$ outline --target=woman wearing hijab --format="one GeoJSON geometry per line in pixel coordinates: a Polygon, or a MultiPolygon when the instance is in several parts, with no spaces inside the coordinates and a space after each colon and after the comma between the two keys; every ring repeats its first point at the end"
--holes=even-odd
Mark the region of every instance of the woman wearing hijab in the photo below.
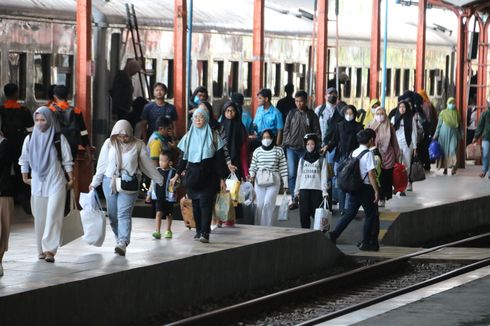
{"type": "Polygon", "coordinates": [[[189,130],[179,142],[178,147],[181,152],[181,158],[178,163],[176,175],[171,180],[172,187],[185,170],[184,184],[189,198],[192,199],[193,214],[196,224],[196,232],[194,239],[204,243],[208,243],[213,209],[217,193],[221,190],[226,192],[226,186],[224,180],[227,174],[223,150],[224,143],[217,131],[211,129],[209,122],[209,113],[200,107],[193,112],[192,120],[192,124],[189,130]]]}
{"type": "Polygon", "coordinates": [[[255,217],[257,224],[267,226],[272,226],[272,218],[282,178],[284,191],[288,188],[288,174],[287,165],[283,149],[275,144],[275,138],[273,133],[269,128],[262,132],[261,146],[253,152],[251,165],[249,170],[251,182],[255,182],[255,189],[257,201],[256,213],[255,217]],[[273,178],[272,183],[264,183],[261,176],[270,174],[271,173],[273,178]]]}
{"type": "Polygon", "coordinates": [[[13,194],[14,182],[12,174],[12,155],[8,149],[8,140],[3,135],[0,130],[0,205],[0,278],[4,273],[2,263],[4,254],[8,249],[8,241],[9,237],[11,216],[14,208],[13,194]]]}
{"type": "MultiPolygon", "coordinates": [[[[343,113],[344,119],[337,124],[333,138],[332,145],[336,150],[334,158],[334,167],[335,175],[337,175],[337,170],[339,163],[346,159],[351,155],[352,151],[359,147],[356,134],[363,129],[362,125],[358,122],[355,121],[357,110],[355,106],[351,105],[348,105],[344,108],[343,113]]],[[[339,209],[342,216],[344,212],[345,206],[346,193],[341,190],[336,184],[336,178],[335,181],[337,198],[339,203],[339,209]]]]}
{"type": "MultiPolygon", "coordinates": [[[[391,122],[394,126],[400,151],[400,160],[406,168],[407,174],[409,174],[412,156],[416,156],[417,154],[416,150],[417,146],[417,130],[415,118],[410,106],[409,102],[401,101],[395,110],[394,116],[391,118],[391,122]]],[[[407,191],[412,191],[413,187],[412,182],[409,180],[407,191]]],[[[405,192],[400,192],[400,196],[405,196],[405,192]]]]}
{"type": "Polygon", "coordinates": [[[373,120],[375,115],[375,111],[380,105],[380,101],[377,99],[372,99],[369,106],[369,110],[365,111],[364,109],[361,109],[357,111],[357,116],[356,121],[358,122],[364,127],[368,126],[373,120]]]}
{"type": "Polygon", "coordinates": [[[376,134],[375,140],[375,144],[379,152],[382,159],[381,164],[381,172],[379,176],[380,190],[380,200],[378,205],[381,207],[385,207],[385,201],[392,198],[393,178],[393,171],[394,165],[400,155],[400,150],[394,127],[390,122],[384,108],[378,107],[375,111],[374,120],[369,124],[368,128],[374,130],[376,134]]]}
{"type": "Polygon", "coordinates": [[[110,137],[104,142],[99,155],[96,172],[89,187],[90,191],[102,184],[103,191],[107,204],[107,209],[112,229],[116,239],[115,253],[125,257],[127,247],[130,242],[132,212],[138,193],[138,185],[136,190],[129,190],[122,187],[123,182],[139,184],[141,177],[141,172],[148,176],[156,183],[162,186],[163,182],[162,176],[158,172],[148,156],[144,141],[137,139],[133,136],[133,129],[127,120],[118,120],[113,128],[110,137]]]}
{"type": "Polygon", "coordinates": [[[54,114],[46,107],[39,107],[33,115],[35,124],[32,134],[25,138],[22,149],[22,153],[19,159],[23,180],[27,184],[31,186],[31,207],[34,218],[35,233],[39,259],[43,259],[47,262],[55,262],[54,258],[61,240],[61,232],[64,214],[64,209],[59,209],[65,206],[66,188],[70,189],[73,185],[74,179],[72,172],[73,164],[70,147],[65,137],[59,133],[54,114]],[[59,139],[61,149],[61,161],[54,143],[59,139]],[[65,175],[65,171],[69,178],[68,184],[65,175]],[[32,176],[29,180],[29,171],[32,176]]]}
{"type": "Polygon", "coordinates": [[[444,168],[444,174],[447,174],[447,170],[450,166],[452,176],[457,172],[457,149],[459,141],[461,138],[461,134],[460,130],[461,126],[459,115],[456,109],[455,99],[452,97],[447,100],[447,108],[440,112],[437,128],[433,138],[439,141],[443,154],[441,158],[437,160],[437,168],[444,168]]]}

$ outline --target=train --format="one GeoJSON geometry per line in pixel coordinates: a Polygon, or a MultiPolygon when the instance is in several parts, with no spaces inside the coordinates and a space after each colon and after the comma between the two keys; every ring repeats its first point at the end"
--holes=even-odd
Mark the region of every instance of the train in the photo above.
{"type": "MultiPolygon", "coordinates": [[[[47,103],[49,84],[64,84],[71,90],[70,99],[76,91],[74,83],[76,47],[75,22],[76,0],[1,0],[0,5],[0,84],[14,82],[20,86],[20,100],[31,109],[47,103]]],[[[225,0],[194,1],[193,18],[191,75],[190,90],[201,84],[209,89],[211,102],[218,102],[234,92],[244,93],[247,105],[256,98],[251,94],[253,0],[234,1],[232,6],[225,0]]],[[[298,89],[305,89],[314,98],[314,63],[311,59],[316,47],[313,17],[313,0],[305,1],[305,8],[287,7],[298,3],[291,0],[265,2],[265,60],[264,86],[272,90],[274,102],[284,95],[283,86],[290,82],[298,89]]],[[[113,77],[134,54],[127,26],[126,1],[114,0],[92,0],[93,71],[92,80],[92,136],[95,147],[100,146],[109,133],[113,120],[110,110],[110,90],[113,77]]],[[[338,16],[329,13],[328,79],[334,78],[336,69],[349,77],[341,92],[342,99],[359,107],[367,107],[369,102],[370,32],[371,13],[370,1],[350,0],[341,2],[338,16]],[[340,28],[336,37],[336,24],[340,28]]],[[[168,85],[167,101],[172,102],[174,90],[173,75],[173,0],[139,0],[132,2],[136,11],[143,48],[145,69],[150,86],[158,81],[168,85]]],[[[390,4],[388,32],[386,107],[395,107],[397,96],[407,89],[413,89],[415,77],[415,52],[417,8],[390,4]]],[[[428,92],[435,104],[441,103],[453,92],[456,19],[446,10],[430,9],[427,16],[426,83],[428,92]]],[[[135,95],[149,96],[146,89],[139,87],[139,82],[135,79],[135,95]]]]}

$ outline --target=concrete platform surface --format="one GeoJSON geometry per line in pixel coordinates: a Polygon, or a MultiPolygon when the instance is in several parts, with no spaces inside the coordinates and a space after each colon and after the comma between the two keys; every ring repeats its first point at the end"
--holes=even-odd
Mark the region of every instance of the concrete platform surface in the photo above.
{"type": "Polygon", "coordinates": [[[467,273],[457,277],[401,296],[366,308],[319,325],[353,325],[372,326],[385,325],[410,326],[414,325],[423,326],[443,325],[448,326],[479,326],[490,325],[490,302],[487,297],[490,290],[490,266],[475,271],[467,273]]]}

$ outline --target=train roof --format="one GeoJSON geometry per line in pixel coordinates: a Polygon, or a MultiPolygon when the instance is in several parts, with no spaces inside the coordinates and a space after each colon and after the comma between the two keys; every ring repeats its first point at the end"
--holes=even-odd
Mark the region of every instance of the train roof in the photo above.
{"type": "MultiPolygon", "coordinates": [[[[251,33],[253,24],[253,0],[194,0],[193,29],[200,32],[210,32],[251,33]]],[[[148,26],[166,28],[173,28],[174,0],[92,0],[94,21],[102,21],[110,25],[124,25],[126,21],[125,2],[134,4],[140,26],[148,26]]],[[[268,35],[287,35],[293,37],[312,37],[313,23],[308,17],[314,6],[314,0],[267,0],[265,7],[265,30],[268,35]]],[[[31,17],[71,21],[75,20],[76,0],[1,0],[0,5],[0,15],[19,17],[31,17]]],[[[341,1],[339,16],[339,36],[341,40],[366,41],[371,40],[371,1],[361,0],[341,1]]],[[[389,10],[388,41],[411,44],[416,42],[417,34],[417,18],[418,10],[416,6],[408,7],[390,3],[389,10]]],[[[427,13],[427,44],[439,46],[456,46],[457,21],[455,15],[450,11],[439,9],[429,9],[427,13]]],[[[331,39],[335,38],[334,4],[331,0],[330,6],[328,32],[331,39]]],[[[381,17],[385,16],[382,9],[381,17]]]]}

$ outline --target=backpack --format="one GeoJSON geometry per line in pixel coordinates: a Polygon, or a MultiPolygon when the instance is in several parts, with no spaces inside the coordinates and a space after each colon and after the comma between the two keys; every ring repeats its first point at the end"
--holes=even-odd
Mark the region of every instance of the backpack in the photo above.
{"type": "Polygon", "coordinates": [[[323,117],[323,113],[326,107],[326,104],[322,104],[319,110],[318,114],[319,118],[322,118],[323,117]]]}
{"type": "Polygon", "coordinates": [[[76,151],[80,142],[80,132],[75,115],[74,107],[70,106],[64,110],[55,104],[52,106],[56,109],[55,114],[56,119],[59,124],[61,133],[64,135],[70,145],[71,150],[76,152],[76,151]]]}
{"type": "Polygon", "coordinates": [[[343,191],[349,193],[354,193],[360,190],[367,175],[363,177],[361,175],[359,162],[362,157],[365,154],[369,152],[369,148],[360,153],[357,157],[352,157],[352,155],[339,163],[337,171],[337,183],[339,188],[343,191]]]}
{"type": "MultiPolygon", "coordinates": [[[[62,157],[61,140],[61,133],[57,132],[56,132],[54,136],[54,140],[53,140],[55,148],[57,153],[57,157],[60,163],[61,162],[63,161],[62,157]]],[[[29,134],[29,142],[30,140],[31,134],[30,136],[29,134]]]]}

